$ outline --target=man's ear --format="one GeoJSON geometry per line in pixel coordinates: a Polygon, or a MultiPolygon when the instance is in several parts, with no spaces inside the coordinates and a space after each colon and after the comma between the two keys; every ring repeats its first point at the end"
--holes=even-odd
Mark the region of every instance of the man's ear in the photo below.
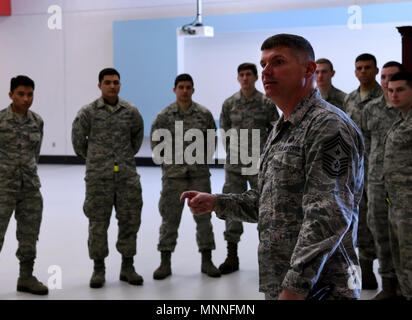
{"type": "Polygon", "coordinates": [[[308,78],[312,77],[316,70],[317,66],[315,62],[313,61],[308,61],[306,65],[305,77],[308,78]]]}

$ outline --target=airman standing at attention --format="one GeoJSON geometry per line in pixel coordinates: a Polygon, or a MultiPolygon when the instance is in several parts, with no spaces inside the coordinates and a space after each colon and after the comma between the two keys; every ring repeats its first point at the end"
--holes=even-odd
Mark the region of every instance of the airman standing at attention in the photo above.
{"type": "MultiPolygon", "coordinates": [[[[273,126],[273,124],[279,117],[276,107],[270,99],[256,89],[255,84],[258,79],[257,69],[255,64],[249,63],[242,63],[238,68],[238,75],[237,79],[241,87],[239,91],[224,101],[220,117],[220,128],[227,132],[232,129],[236,131],[238,140],[234,142],[227,138],[224,144],[226,151],[225,176],[225,182],[222,193],[241,193],[247,190],[248,181],[251,189],[257,189],[258,172],[256,168],[252,175],[241,171],[247,166],[238,161],[241,159],[239,152],[242,148],[247,149],[241,144],[247,144],[248,155],[253,155],[252,151],[253,143],[259,142],[259,156],[263,150],[263,147],[273,126]],[[240,130],[248,130],[248,141],[241,141],[240,130]],[[253,140],[252,130],[259,130],[258,142],[253,140]],[[237,163],[231,163],[232,152],[237,152],[237,163]]],[[[226,229],[224,233],[224,237],[227,242],[227,259],[218,267],[222,274],[226,274],[239,270],[238,246],[243,230],[242,222],[226,219],[225,223],[226,229]]]]}
{"type": "Polygon", "coordinates": [[[16,255],[20,263],[20,271],[17,286],[17,291],[28,292],[33,294],[42,295],[48,294],[48,288],[33,276],[33,268],[36,255],[36,243],[39,236],[43,206],[43,199],[39,189],[41,185],[37,171],[37,167],[43,135],[43,119],[36,113],[28,109],[32,106],[35,85],[33,80],[26,76],[20,75],[11,79],[9,96],[12,101],[9,107],[0,111],[0,252],[3,245],[5,235],[9,221],[14,211],[17,224],[16,234],[18,242],[18,248],[16,255]]]}
{"type": "MultiPolygon", "coordinates": [[[[209,110],[192,100],[192,96],[194,92],[194,83],[192,77],[188,74],[181,74],[176,77],[173,91],[177,100],[165,108],[156,116],[151,129],[151,146],[154,153],[161,142],[157,137],[159,132],[167,131],[170,135],[170,140],[165,143],[172,146],[170,161],[161,162],[162,174],[162,188],[159,203],[159,209],[162,220],[159,232],[159,238],[158,249],[161,253],[161,265],[154,271],[153,278],[158,280],[163,279],[171,275],[171,254],[177,245],[178,229],[180,224],[183,207],[179,200],[180,194],[189,188],[207,192],[211,192],[210,177],[208,162],[208,149],[207,131],[211,130],[214,134],[212,144],[214,154],[216,143],[216,126],[213,116],[209,110]],[[186,148],[190,148],[191,141],[182,138],[191,133],[204,142],[201,146],[200,150],[196,149],[195,161],[189,161],[186,148]]],[[[212,261],[211,253],[215,248],[215,244],[210,212],[202,216],[195,216],[197,245],[201,254],[201,272],[211,277],[220,277],[221,273],[214,265],[212,261]]]]}
{"type": "Polygon", "coordinates": [[[389,79],[396,73],[404,69],[400,63],[391,61],[384,64],[381,73],[381,84],[384,94],[380,97],[374,99],[367,103],[362,111],[362,118],[361,128],[365,143],[365,156],[368,160],[367,185],[367,195],[368,203],[367,222],[374,239],[376,252],[379,263],[379,267],[378,271],[382,278],[382,291],[374,298],[377,300],[398,299],[397,289],[399,286],[396,274],[393,266],[389,240],[388,213],[388,206],[385,200],[386,194],[383,177],[384,140],[388,131],[392,125],[400,116],[398,109],[392,106],[388,96],[388,87],[389,79]]]}
{"type": "Polygon", "coordinates": [[[75,153],[86,160],[86,197],[83,208],[85,214],[89,220],[89,235],[88,242],[89,256],[94,262],[94,271],[90,280],[90,288],[101,288],[105,282],[105,266],[104,259],[109,255],[107,233],[113,208],[115,207],[119,230],[116,247],[122,256],[120,279],[134,285],[143,285],[143,278],[135,272],[133,261],[136,254],[136,245],[137,233],[141,225],[142,193],[139,175],[136,171],[135,155],[140,149],[144,134],[142,117],[136,107],[118,96],[120,89],[120,75],[115,69],[107,68],[99,72],[98,86],[102,94],[100,98],[81,108],[73,122],[72,129],[72,142],[75,153]]]}
{"type": "MultiPolygon", "coordinates": [[[[375,57],[370,54],[366,53],[358,56],[355,61],[355,75],[358,79],[360,83],[359,87],[346,96],[343,109],[347,114],[361,130],[361,121],[362,111],[366,104],[372,100],[382,96],[383,92],[382,89],[375,79],[379,71],[375,57]]],[[[367,223],[368,200],[367,197],[367,177],[368,159],[365,157],[365,180],[364,189],[361,202],[359,206],[359,212],[358,245],[360,261],[362,272],[362,285],[363,289],[375,290],[379,286],[373,271],[373,260],[377,257],[373,237],[367,223]]]]}

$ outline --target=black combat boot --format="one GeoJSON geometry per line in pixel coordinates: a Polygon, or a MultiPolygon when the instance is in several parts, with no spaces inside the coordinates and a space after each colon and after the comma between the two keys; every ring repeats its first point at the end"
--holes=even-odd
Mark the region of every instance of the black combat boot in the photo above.
{"type": "Polygon", "coordinates": [[[104,286],[105,280],[105,265],[104,260],[94,260],[94,270],[92,276],[90,280],[90,287],[93,288],[100,288],[104,286]]]}
{"type": "Polygon", "coordinates": [[[163,279],[171,275],[171,251],[161,251],[161,263],[159,267],[155,270],[153,274],[153,278],[159,280],[163,279]]]}
{"type": "Polygon", "coordinates": [[[373,298],[373,300],[403,300],[404,298],[403,296],[399,294],[397,289],[399,285],[398,281],[396,277],[394,278],[382,277],[382,290],[378,295],[373,298]]]}
{"type": "Polygon", "coordinates": [[[375,290],[378,288],[378,284],[375,275],[373,271],[373,260],[368,260],[360,259],[360,263],[362,274],[362,289],[367,290],[375,290]]]}
{"type": "Polygon", "coordinates": [[[26,292],[38,295],[48,295],[48,288],[39,281],[32,274],[33,270],[34,260],[32,261],[24,262],[20,262],[20,272],[19,277],[17,283],[17,291],[22,292],[26,292]]]}
{"type": "Polygon", "coordinates": [[[237,243],[229,242],[228,241],[227,248],[228,252],[227,253],[227,257],[226,259],[219,267],[221,274],[228,274],[233,272],[239,270],[239,261],[237,251],[237,243]]]}
{"type": "Polygon", "coordinates": [[[142,285],[143,283],[143,277],[138,274],[135,270],[133,264],[133,257],[122,257],[122,262],[120,276],[120,280],[128,282],[129,284],[136,285],[142,285]]]}
{"type": "Polygon", "coordinates": [[[202,251],[201,252],[202,256],[201,271],[202,273],[206,273],[208,276],[213,277],[219,277],[222,275],[221,274],[220,270],[216,268],[211,259],[211,250],[204,250],[202,251]]]}

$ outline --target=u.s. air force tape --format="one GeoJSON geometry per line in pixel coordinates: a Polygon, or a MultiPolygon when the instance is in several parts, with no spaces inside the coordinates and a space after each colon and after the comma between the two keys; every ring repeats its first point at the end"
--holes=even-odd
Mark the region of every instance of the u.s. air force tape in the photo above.
{"type": "Polygon", "coordinates": [[[349,161],[350,147],[342,137],[339,131],[337,135],[330,139],[325,142],[323,149],[322,162],[323,160],[323,168],[329,177],[333,178],[338,177],[347,172],[349,161]]]}

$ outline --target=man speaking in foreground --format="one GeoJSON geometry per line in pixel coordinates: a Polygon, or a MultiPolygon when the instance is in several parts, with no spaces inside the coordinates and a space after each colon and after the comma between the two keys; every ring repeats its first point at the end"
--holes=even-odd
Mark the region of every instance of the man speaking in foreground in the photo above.
{"type": "Polygon", "coordinates": [[[189,191],[182,193],[181,200],[188,198],[188,204],[195,215],[214,210],[218,217],[258,223],[259,237],[259,257],[260,291],[264,293],[266,299],[293,300],[314,299],[358,299],[360,295],[360,270],[358,257],[355,251],[358,220],[358,207],[363,189],[363,164],[364,146],[361,133],[352,120],[337,108],[323,100],[319,92],[314,86],[314,77],[316,66],[313,48],[307,40],[299,36],[287,34],[278,34],[265,40],[261,48],[262,79],[266,95],[282,110],[283,114],[269,136],[261,156],[257,190],[250,190],[241,194],[211,194],[189,191]]]}

